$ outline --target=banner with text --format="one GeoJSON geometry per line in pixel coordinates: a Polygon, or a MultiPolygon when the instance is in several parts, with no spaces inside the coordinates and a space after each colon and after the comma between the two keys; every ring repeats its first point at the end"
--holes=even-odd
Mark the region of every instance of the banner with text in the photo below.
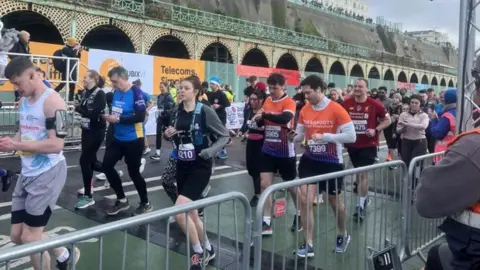
{"type": "Polygon", "coordinates": [[[287,81],[287,85],[292,85],[296,86],[299,85],[300,73],[299,71],[274,68],[254,67],[253,66],[237,65],[236,68],[236,72],[237,76],[241,76],[248,77],[253,75],[262,78],[267,78],[270,74],[275,72],[284,75],[287,81]]]}
{"type": "MultiPolygon", "coordinates": [[[[46,56],[44,57],[33,57],[33,61],[35,65],[39,67],[46,72],[46,80],[54,80],[61,81],[61,73],[54,69],[51,56],[53,56],[54,52],[59,49],[63,48],[64,45],[45,43],[34,42],[30,42],[29,45],[31,54],[33,55],[46,56]]],[[[0,91],[13,91],[14,87],[8,81],[4,85],[0,86],[0,91]]],[[[88,52],[84,51],[81,54],[81,59],[80,61],[86,65],[88,65],[88,52]]],[[[87,70],[84,66],[80,66],[80,76],[77,80],[80,82],[87,70]]],[[[55,88],[58,83],[52,83],[52,87],[55,88]]],[[[76,89],[78,90],[78,86],[76,89]]]]}
{"type": "Polygon", "coordinates": [[[414,83],[408,83],[402,82],[398,82],[397,85],[397,87],[401,89],[402,88],[404,88],[408,90],[409,91],[414,91],[416,88],[416,84],[414,83]]]}
{"type": "Polygon", "coordinates": [[[185,59],[181,59],[161,57],[154,57],[154,66],[153,68],[155,76],[154,79],[154,89],[153,94],[157,95],[160,93],[159,86],[160,82],[170,83],[176,80],[180,80],[186,77],[194,75],[199,77],[201,81],[205,81],[205,67],[206,63],[203,61],[185,59]]]}
{"type": "Polygon", "coordinates": [[[153,70],[153,56],[132,53],[128,53],[94,49],[89,50],[89,58],[88,62],[90,70],[91,69],[97,70],[100,74],[106,78],[107,84],[107,88],[110,83],[107,75],[111,69],[118,66],[122,66],[126,68],[128,72],[130,82],[140,79],[142,83],[142,90],[147,93],[152,94],[154,89],[153,80],[154,75],[153,70]]]}

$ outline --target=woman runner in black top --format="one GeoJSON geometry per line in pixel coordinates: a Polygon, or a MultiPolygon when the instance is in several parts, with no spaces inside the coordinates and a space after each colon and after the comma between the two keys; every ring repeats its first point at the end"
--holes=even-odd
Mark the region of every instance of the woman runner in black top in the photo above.
{"type": "Polygon", "coordinates": [[[92,194],[93,178],[93,171],[102,172],[102,163],[97,160],[97,153],[105,137],[106,122],[103,118],[104,111],[106,104],[106,96],[103,90],[105,80],[95,70],[89,70],[85,76],[83,82],[85,90],[79,105],[74,110],[81,115],[82,132],[81,139],[82,152],[79,161],[82,172],[84,188],[84,194],[77,203],[75,209],[83,209],[95,204],[92,194]]]}
{"type": "MultiPolygon", "coordinates": [[[[212,157],[224,147],[228,141],[229,135],[228,131],[222,123],[213,109],[198,102],[197,95],[201,87],[200,79],[194,75],[181,81],[178,95],[182,101],[178,106],[177,118],[174,124],[165,130],[165,137],[169,138],[173,138],[177,151],[178,156],[176,177],[177,179],[178,197],[175,204],[180,205],[192,202],[200,198],[203,190],[208,185],[212,171],[212,157]],[[216,141],[212,144],[209,136],[215,135],[216,141]]],[[[203,224],[196,210],[190,212],[187,218],[183,213],[176,216],[177,222],[184,232],[188,233],[194,252],[191,259],[192,265],[192,269],[201,269],[211,260],[216,256],[206,236],[203,233],[203,224]],[[199,243],[203,239],[204,247],[199,243]],[[187,225],[188,221],[188,232],[186,231],[187,225]],[[206,248],[206,254],[203,253],[206,248]]]]}
{"type": "Polygon", "coordinates": [[[261,164],[262,150],[264,139],[264,127],[258,127],[256,122],[250,120],[261,110],[265,97],[265,93],[256,89],[249,97],[249,106],[244,117],[244,122],[239,132],[238,136],[242,137],[246,133],[247,140],[246,153],[246,165],[248,173],[253,178],[254,190],[255,193],[250,202],[251,207],[256,207],[261,192],[260,179],[260,171],[259,164],[261,164]]]}

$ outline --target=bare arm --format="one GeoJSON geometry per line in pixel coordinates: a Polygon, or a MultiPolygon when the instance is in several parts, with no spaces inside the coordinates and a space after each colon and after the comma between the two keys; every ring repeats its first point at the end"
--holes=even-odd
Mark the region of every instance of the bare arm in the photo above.
{"type": "MultiPolygon", "coordinates": [[[[40,141],[36,141],[32,142],[29,141],[25,142],[19,141],[21,140],[15,142],[15,149],[21,151],[26,152],[47,154],[52,153],[57,153],[61,152],[64,146],[64,139],[56,136],[55,130],[48,130],[48,139],[40,141]]],[[[55,112],[58,110],[66,110],[66,104],[57,92],[51,94],[45,101],[44,106],[44,112],[47,118],[55,117],[55,112]]],[[[15,137],[20,136],[19,133],[15,137]]]]}
{"type": "Polygon", "coordinates": [[[384,118],[380,119],[379,120],[380,123],[379,124],[376,128],[377,132],[379,132],[390,126],[391,122],[391,119],[389,115],[387,113],[384,118]]]}

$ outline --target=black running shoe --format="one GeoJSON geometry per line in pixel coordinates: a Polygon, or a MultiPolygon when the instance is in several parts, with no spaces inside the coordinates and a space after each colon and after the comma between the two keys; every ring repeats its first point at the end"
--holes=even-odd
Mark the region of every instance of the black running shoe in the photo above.
{"type": "Polygon", "coordinates": [[[295,215],[293,221],[291,228],[291,232],[299,231],[297,232],[299,232],[303,230],[303,228],[301,224],[300,217],[301,216],[295,215]],[[297,222],[298,224],[298,230],[297,227],[297,222]]]}
{"type": "Polygon", "coordinates": [[[139,205],[136,209],[132,214],[132,216],[140,215],[146,213],[150,212],[154,209],[153,208],[150,202],[146,203],[139,203],[139,205]]]}
{"type": "Polygon", "coordinates": [[[2,184],[2,191],[5,192],[9,190],[12,180],[14,173],[8,170],[6,170],[7,175],[1,178],[2,184]]]}
{"type": "Polygon", "coordinates": [[[113,206],[109,209],[106,212],[107,215],[111,216],[116,215],[121,212],[124,211],[128,210],[130,206],[128,200],[126,202],[122,202],[119,200],[117,200],[113,206]]]}
{"type": "Polygon", "coordinates": [[[258,203],[259,199],[259,196],[258,195],[254,195],[250,201],[250,206],[252,207],[256,207],[258,203]]]}

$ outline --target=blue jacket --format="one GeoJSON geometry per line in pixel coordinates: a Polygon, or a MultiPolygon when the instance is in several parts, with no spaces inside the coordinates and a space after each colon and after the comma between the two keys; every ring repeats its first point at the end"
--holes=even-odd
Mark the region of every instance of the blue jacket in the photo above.
{"type": "MultiPolygon", "coordinates": [[[[447,135],[450,130],[450,123],[448,119],[448,118],[442,116],[446,112],[442,112],[439,116],[439,119],[434,119],[430,120],[429,128],[430,130],[431,136],[432,136],[436,139],[442,139],[447,135]]],[[[453,109],[446,110],[450,113],[455,117],[456,117],[456,108],[451,108],[453,109]]]]}

